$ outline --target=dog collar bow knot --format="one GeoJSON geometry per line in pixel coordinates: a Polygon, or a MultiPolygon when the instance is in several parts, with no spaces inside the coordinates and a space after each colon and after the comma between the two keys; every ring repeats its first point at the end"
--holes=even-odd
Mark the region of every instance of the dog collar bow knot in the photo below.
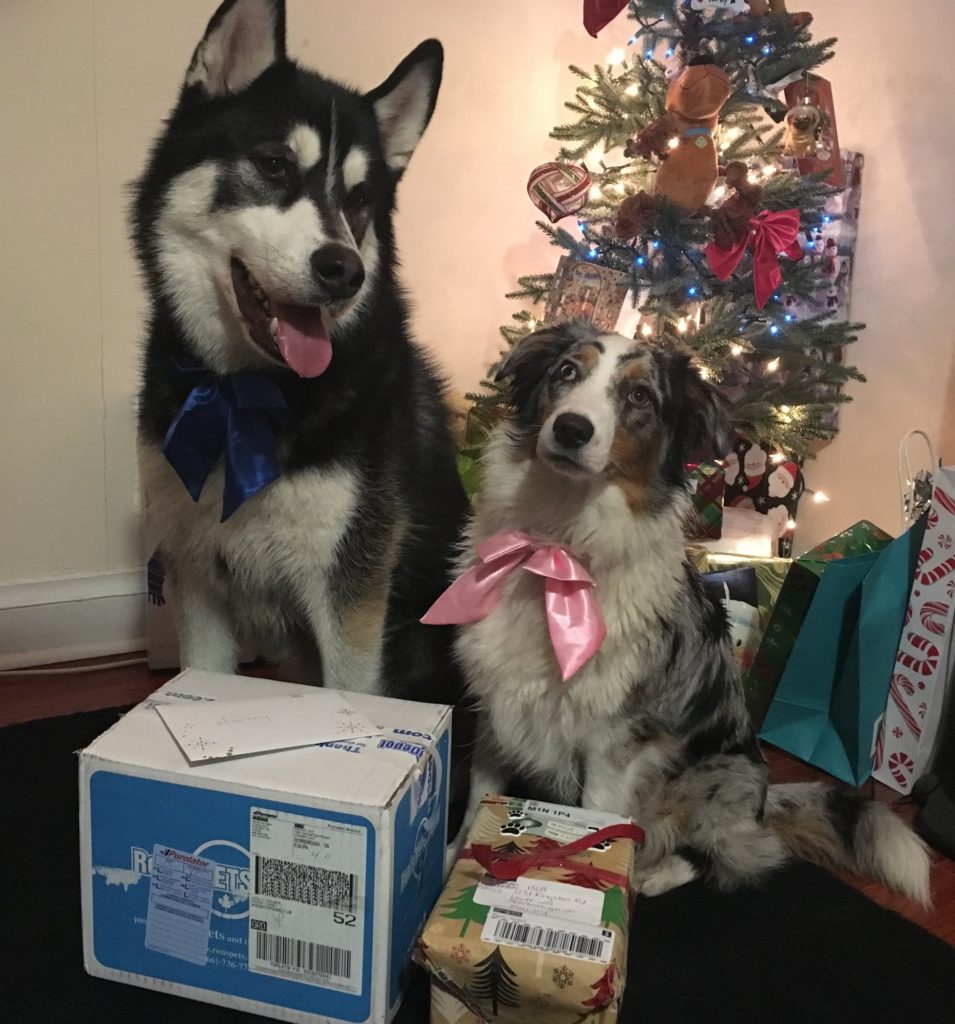
{"type": "Polygon", "coordinates": [[[727,280],[740,263],[748,246],[753,248],[754,289],[757,307],[761,310],[782,280],[777,257],[782,254],[793,260],[801,260],[803,253],[797,239],[801,216],[796,208],[777,212],[763,211],[750,220],[748,234],[729,248],[722,248],[711,242],[704,250],[714,274],[721,280],[727,280]]]}
{"type": "Polygon", "coordinates": [[[260,373],[239,373],[218,377],[199,366],[175,363],[177,369],[185,378],[196,378],[196,382],[167,430],[163,445],[163,453],[182,481],[194,501],[198,500],[205,482],[218,460],[224,456],[225,476],[221,521],[225,521],[247,500],[265,488],[281,475],[277,454],[274,431],[287,418],[288,410],[283,394],[274,380],[260,373]]]}
{"type": "Polygon", "coordinates": [[[597,652],[606,636],[606,625],[593,590],[596,584],[579,561],[560,546],[542,544],[523,532],[512,531],[493,535],[478,546],[479,562],[456,580],[432,606],[421,620],[424,624],[439,625],[472,623],[486,618],[499,602],[506,579],[516,569],[520,568],[543,578],[545,611],[551,641],[564,682],[575,675],[597,652]]]}

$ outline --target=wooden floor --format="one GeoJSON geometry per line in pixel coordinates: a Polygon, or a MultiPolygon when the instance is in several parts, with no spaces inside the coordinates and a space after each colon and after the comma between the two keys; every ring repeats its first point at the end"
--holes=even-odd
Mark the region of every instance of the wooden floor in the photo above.
{"type": "MultiPolygon", "coordinates": [[[[125,706],[141,701],[173,673],[152,672],[143,664],[113,667],[111,662],[132,659],[136,656],[125,656],[120,659],[103,659],[52,668],[51,675],[0,674],[0,726],[109,707],[125,706]],[[68,674],[58,670],[88,665],[89,671],[68,674]]],[[[932,910],[924,911],[878,883],[846,875],[845,880],[882,905],[897,911],[955,946],[955,862],[933,853],[932,891],[934,900],[932,910]]],[[[827,778],[825,774],[772,747],[765,746],[772,783],[811,781],[827,778]]],[[[872,798],[893,805],[898,813],[910,820],[915,816],[915,807],[881,784],[869,782],[863,790],[872,798]]]]}

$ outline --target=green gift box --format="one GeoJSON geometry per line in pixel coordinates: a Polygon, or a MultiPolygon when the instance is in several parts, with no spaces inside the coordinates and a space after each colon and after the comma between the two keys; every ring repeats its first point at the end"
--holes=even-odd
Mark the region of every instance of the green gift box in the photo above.
{"type": "Polygon", "coordinates": [[[754,662],[742,678],[747,703],[755,729],[760,728],[774,696],[822,576],[828,564],[835,560],[881,550],[892,541],[892,537],[869,521],[862,520],[799,557],[790,565],[780,590],[754,662]]]}

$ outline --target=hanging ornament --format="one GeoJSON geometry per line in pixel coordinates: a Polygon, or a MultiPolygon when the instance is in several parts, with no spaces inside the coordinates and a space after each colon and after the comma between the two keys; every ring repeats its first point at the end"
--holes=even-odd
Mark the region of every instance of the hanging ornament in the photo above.
{"type": "Polygon", "coordinates": [[[718,178],[718,156],[713,137],[717,127],[719,112],[733,91],[728,76],[707,55],[691,58],[684,71],[670,82],[666,99],[666,115],[653,121],[624,148],[626,156],[657,157],[660,161],[653,188],[653,195],[664,197],[687,214],[693,214],[703,206],[718,178]]]}
{"type": "MultiPolygon", "coordinates": [[[[825,184],[839,189],[845,186],[845,171],[839,147],[834,104],[831,84],[822,77],[807,74],[803,80],[789,84],[783,92],[789,110],[786,115],[787,129],[790,119],[808,124],[821,116],[818,125],[814,130],[814,147],[806,154],[794,154],[800,174],[826,173],[825,184]]],[[[806,144],[805,136],[797,133],[793,146],[806,144]]]]}
{"type": "Polygon", "coordinates": [[[527,188],[528,194],[532,201],[547,217],[553,223],[578,212],[585,206],[592,183],[591,177],[585,168],[577,165],[553,163],[542,164],[533,170],[528,180],[527,188]]]}
{"type": "Polygon", "coordinates": [[[583,9],[583,24],[588,33],[595,38],[602,29],[612,21],[628,6],[629,0],[584,0],[583,9]]]}
{"type": "Polygon", "coordinates": [[[785,155],[798,158],[813,157],[817,155],[817,146],[822,130],[828,125],[828,115],[822,110],[811,103],[808,97],[804,97],[803,101],[787,111],[784,121],[784,133],[782,143],[782,150],[785,155]]]}

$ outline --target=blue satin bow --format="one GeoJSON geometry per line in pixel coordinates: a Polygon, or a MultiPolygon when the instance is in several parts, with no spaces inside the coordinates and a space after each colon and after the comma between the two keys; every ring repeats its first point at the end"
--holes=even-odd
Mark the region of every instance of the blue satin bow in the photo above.
{"type": "Polygon", "coordinates": [[[258,373],[237,373],[220,378],[197,366],[177,363],[176,367],[184,376],[199,378],[170,425],[163,443],[163,453],[181,479],[194,501],[198,500],[205,482],[218,460],[224,456],[225,478],[221,521],[225,521],[247,500],[269,485],[281,475],[274,432],[287,418],[288,410],[283,394],[273,379],[258,373]]]}

